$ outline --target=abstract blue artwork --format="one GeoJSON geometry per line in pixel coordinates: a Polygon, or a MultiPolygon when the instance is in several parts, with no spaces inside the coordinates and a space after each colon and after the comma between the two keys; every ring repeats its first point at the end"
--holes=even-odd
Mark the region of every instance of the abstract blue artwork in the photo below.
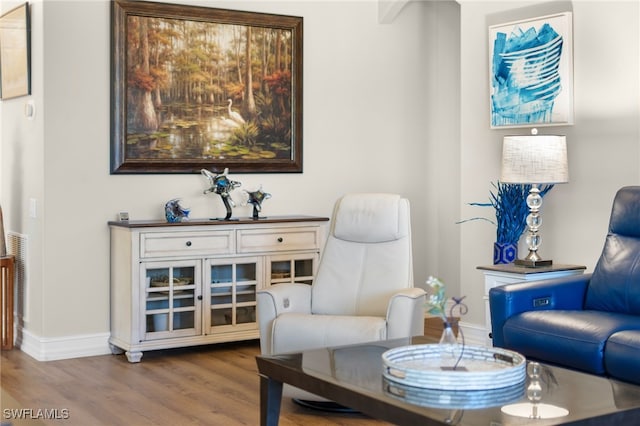
{"type": "Polygon", "coordinates": [[[514,127],[527,127],[551,125],[566,125],[573,124],[572,18],[570,12],[493,26],[489,27],[490,53],[490,88],[491,128],[514,127]]]}

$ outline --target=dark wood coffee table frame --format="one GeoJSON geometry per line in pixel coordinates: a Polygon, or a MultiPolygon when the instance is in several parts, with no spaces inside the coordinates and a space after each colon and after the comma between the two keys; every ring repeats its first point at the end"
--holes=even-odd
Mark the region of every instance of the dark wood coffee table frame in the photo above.
{"type": "Polygon", "coordinates": [[[260,377],[260,414],[262,426],[278,426],[283,387],[284,383],[300,388],[366,414],[371,417],[392,422],[396,424],[425,425],[447,425],[447,423],[433,421],[425,423],[425,417],[417,409],[415,413],[406,407],[392,405],[365,393],[361,393],[327,381],[311,376],[306,376],[298,370],[285,367],[272,363],[268,357],[257,357],[258,368],[260,377]]]}
{"type": "MultiPolygon", "coordinates": [[[[285,383],[307,391],[359,411],[371,417],[400,425],[412,425],[443,426],[448,424],[443,416],[436,418],[443,411],[409,403],[335,379],[305,373],[301,367],[304,353],[278,356],[260,356],[256,357],[260,381],[260,420],[262,426],[278,426],[283,387],[285,383]]],[[[591,375],[553,367],[566,376],[571,376],[574,385],[592,386],[596,383],[600,388],[615,387],[625,400],[625,407],[610,406],[589,414],[588,418],[578,413],[572,413],[568,416],[551,420],[530,420],[523,418],[514,418],[514,424],[565,425],[623,425],[640,424],[640,387],[591,375]]],[[[407,340],[383,342],[390,347],[412,344],[434,343],[429,339],[422,336],[407,340]]],[[[486,409],[475,410],[474,417],[495,414],[495,409],[499,412],[500,406],[486,409]]],[[[382,362],[374,368],[381,368],[382,362]]],[[[469,424],[463,420],[461,425],[469,424]]],[[[554,403],[543,399],[543,402],[554,403]]],[[[374,346],[382,343],[375,342],[374,346]]],[[[572,406],[571,411],[576,411],[572,406]]]]}

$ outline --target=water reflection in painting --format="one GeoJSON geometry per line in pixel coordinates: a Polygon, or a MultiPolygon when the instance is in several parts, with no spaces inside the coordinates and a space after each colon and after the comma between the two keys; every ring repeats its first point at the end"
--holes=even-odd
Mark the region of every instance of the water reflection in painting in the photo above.
{"type": "Polygon", "coordinates": [[[291,144],[284,142],[259,143],[258,139],[260,133],[259,128],[254,122],[239,123],[230,119],[224,112],[226,108],[210,106],[202,106],[194,108],[161,107],[158,112],[160,123],[158,131],[133,133],[127,134],[127,158],[146,159],[164,159],[179,158],[210,159],[222,160],[238,158],[245,159],[255,159],[290,158],[291,144]]]}

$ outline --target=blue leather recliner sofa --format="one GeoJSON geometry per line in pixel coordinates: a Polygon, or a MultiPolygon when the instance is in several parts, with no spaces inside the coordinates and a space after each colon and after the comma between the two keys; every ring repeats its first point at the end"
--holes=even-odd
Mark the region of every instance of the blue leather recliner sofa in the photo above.
{"type": "Polygon", "coordinates": [[[603,251],[592,274],[588,274],[556,279],[504,285],[489,290],[493,345],[514,350],[530,358],[625,381],[640,384],[640,186],[621,188],[615,196],[607,235],[603,251]]]}

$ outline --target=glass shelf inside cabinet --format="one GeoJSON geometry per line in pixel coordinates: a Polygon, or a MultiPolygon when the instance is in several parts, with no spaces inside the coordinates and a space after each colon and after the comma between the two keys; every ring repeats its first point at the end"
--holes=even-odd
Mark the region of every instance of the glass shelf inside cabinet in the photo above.
{"type": "Polygon", "coordinates": [[[210,323],[212,327],[221,326],[233,326],[238,324],[255,322],[256,291],[258,281],[256,261],[244,263],[211,265],[210,302],[210,323]]]}
{"type": "Polygon", "coordinates": [[[255,305],[253,306],[238,306],[236,310],[236,324],[252,323],[256,322],[256,309],[255,305]]]}
{"type": "Polygon", "coordinates": [[[314,261],[311,257],[307,259],[293,259],[273,261],[271,263],[271,269],[270,280],[271,284],[296,282],[297,283],[312,284],[313,278],[314,261]]]}
{"type": "Polygon", "coordinates": [[[271,279],[273,280],[286,279],[288,282],[291,277],[292,273],[291,264],[291,260],[286,260],[284,261],[273,261],[271,264],[271,279]]]}
{"type": "Polygon", "coordinates": [[[237,265],[242,272],[239,277],[235,290],[235,324],[254,323],[256,320],[256,288],[257,284],[256,267],[256,263],[237,265]]]}
{"type": "Polygon", "coordinates": [[[211,284],[218,283],[231,283],[233,278],[233,264],[225,264],[223,265],[213,265],[211,268],[211,284]]]}
{"type": "Polygon", "coordinates": [[[296,282],[308,284],[312,284],[313,280],[313,266],[314,262],[313,259],[302,259],[298,260],[295,260],[294,263],[296,282]]]}
{"type": "Polygon", "coordinates": [[[257,279],[256,272],[256,264],[252,262],[253,263],[245,263],[236,265],[236,272],[237,282],[243,282],[250,281],[255,283],[257,279]]]}
{"type": "Polygon", "coordinates": [[[151,332],[164,332],[194,328],[195,320],[195,270],[194,266],[180,267],[169,267],[146,268],[146,298],[145,302],[146,314],[146,331],[151,332]]]}
{"type": "Polygon", "coordinates": [[[211,265],[211,281],[210,283],[211,305],[219,308],[233,304],[234,264],[224,264],[222,265],[211,265]]]}

